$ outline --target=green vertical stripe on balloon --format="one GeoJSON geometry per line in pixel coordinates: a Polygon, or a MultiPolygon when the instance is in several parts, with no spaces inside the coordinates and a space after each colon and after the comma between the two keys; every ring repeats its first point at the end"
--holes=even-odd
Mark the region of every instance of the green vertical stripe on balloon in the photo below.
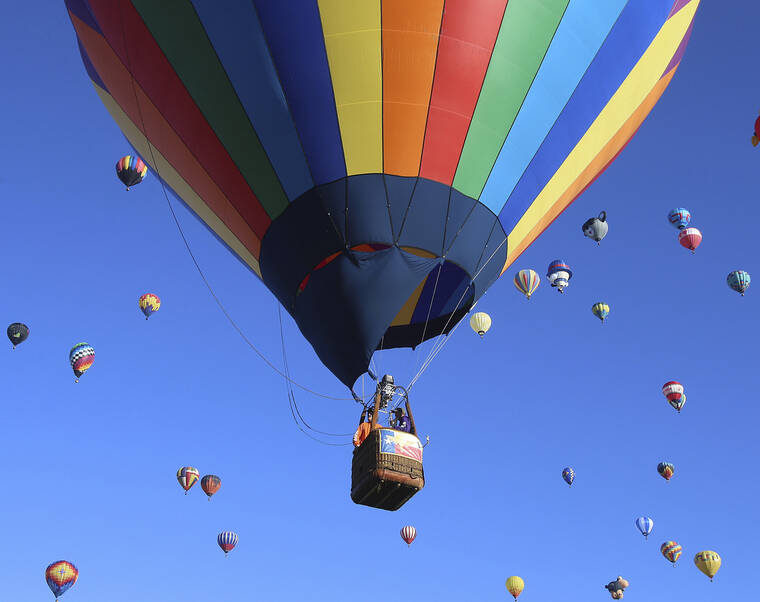
{"type": "Polygon", "coordinates": [[[185,87],[271,219],[275,219],[288,205],[287,197],[250,121],[211,44],[190,0],[133,0],[133,4],[185,87]]]}
{"type": "Polygon", "coordinates": [[[536,75],[566,8],[570,0],[510,0],[507,5],[497,39],[464,145],[453,183],[454,188],[473,198],[479,198],[493,165],[536,75]]]}

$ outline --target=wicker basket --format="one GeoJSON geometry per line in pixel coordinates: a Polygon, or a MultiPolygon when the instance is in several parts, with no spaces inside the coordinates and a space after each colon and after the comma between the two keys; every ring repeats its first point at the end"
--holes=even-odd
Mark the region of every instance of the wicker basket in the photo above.
{"type": "Polygon", "coordinates": [[[394,454],[380,452],[381,433],[385,428],[371,431],[362,445],[354,450],[352,465],[352,479],[351,498],[355,503],[392,511],[397,510],[424,486],[424,474],[422,462],[406,457],[394,454]]]}

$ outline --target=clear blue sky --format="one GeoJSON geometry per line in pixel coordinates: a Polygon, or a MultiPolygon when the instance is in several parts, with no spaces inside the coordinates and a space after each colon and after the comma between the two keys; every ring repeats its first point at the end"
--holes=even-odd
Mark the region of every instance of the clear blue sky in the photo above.
{"type": "MultiPolygon", "coordinates": [[[[325,447],[300,434],[291,419],[283,381],[248,348],[215,305],[186,254],[155,177],[126,194],[114,175],[114,162],[130,148],[100,103],[83,69],[63,1],[8,2],[1,21],[3,154],[0,182],[3,216],[0,320],[30,324],[30,339],[2,360],[4,387],[0,455],[4,484],[0,560],[3,600],[49,600],[43,573],[47,563],[65,558],[80,567],[80,581],[63,598],[69,602],[258,600],[263,601],[505,600],[504,578],[517,573],[527,582],[520,602],[610,600],[601,586],[621,574],[631,582],[625,600],[710,602],[748,597],[757,569],[753,546],[760,533],[757,510],[758,406],[757,336],[760,289],[751,288],[743,299],[725,285],[727,272],[743,268],[760,279],[756,237],[759,151],[748,143],[760,105],[757,34],[760,5],[755,1],[702,2],[686,56],[670,88],[618,160],[513,266],[535,268],[544,280],[530,303],[518,294],[508,276],[496,283],[480,303],[495,324],[482,342],[464,324],[417,385],[412,398],[418,427],[432,439],[425,451],[426,488],[396,514],[355,506],[349,498],[351,447],[325,447]],[[666,212],[680,205],[688,207],[705,240],[694,256],[680,246],[666,212]],[[186,498],[173,475],[187,464],[222,477],[222,489],[209,504],[197,485],[186,498]],[[94,367],[75,386],[67,350],[81,340],[97,350],[94,367]],[[563,297],[546,285],[546,265],[556,257],[568,261],[576,274],[563,297]],[[693,555],[704,548],[718,551],[725,563],[713,584],[693,566],[693,555]],[[604,208],[611,232],[599,247],[581,235],[580,225],[604,208]],[[680,416],[667,405],[659,387],[671,378],[685,383],[689,400],[680,416]],[[146,323],[136,305],[143,292],[160,294],[163,308],[146,323]],[[216,533],[227,528],[237,531],[241,541],[226,560],[216,544],[216,533]],[[659,545],[671,538],[685,547],[676,570],[660,555],[659,545]],[[643,513],[655,519],[653,535],[645,542],[632,522],[643,513]],[[404,524],[416,525],[419,537],[408,550],[397,533],[404,524]],[[589,310],[599,299],[613,308],[603,327],[589,310]],[[660,460],[674,462],[677,474],[667,483],[655,472],[660,460]],[[576,484],[569,490],[559,475],[565,465],[576,467],[576,484]]],[[[179,220],[217,293],[250,338],[274,361],[281,356],[275,299],[178,203],[179,220]]],[[[294,377],[318,390],[342,396],[344,389],[320,363],[288,317],[285,340],[294,377]]],[[[351,432],[358,418],[357,406],[295,392],[305,418],[322,431],[351,432]]],[[[406,382],[414,372],[415,352],[401,351],[380,356],[379,368],[406,382]]]]}

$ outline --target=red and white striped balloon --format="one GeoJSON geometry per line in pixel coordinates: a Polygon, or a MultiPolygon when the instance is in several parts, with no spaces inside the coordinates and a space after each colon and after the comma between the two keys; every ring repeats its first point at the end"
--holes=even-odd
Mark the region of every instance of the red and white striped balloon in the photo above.
{"type": "Polygon", "coordinates": [[[409,545],[413,542],[416,537],[416,531],[415,527],[411,526],[405,526],[401,529],[400,534],[403,540],[409,545]]]}
{"type": "Polygon", "coordinates": [[[692,254],[700,244],[702,240],[702,234],[697,228],[689,227],[679,232],[678,238],[681,245],[686,248],[692,251],[692,254]]]}

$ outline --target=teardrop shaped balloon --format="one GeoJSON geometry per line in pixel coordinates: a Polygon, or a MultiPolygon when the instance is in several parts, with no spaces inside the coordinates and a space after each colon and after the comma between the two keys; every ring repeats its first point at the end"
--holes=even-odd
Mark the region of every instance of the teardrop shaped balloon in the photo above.
{"type": "Polygon", "coordinates": [[[491,318],[486,312],[477,312],[471,315],[470,322],[471,327],[481,338],[491,328],[492,322],[491,318]]]}
{"type": "Polygon", "coordinates": [[[660,462],[657,467],[658,472],[665,480],[670,480],[674,474],[674,465],[668,462],[660,462]]]}
{"type": "Polygon", "coordinates": [[[77,567],[68,561],[61,560],[51,564],[46,568],[45,577],[48,586],[57,600],[61,596],[76,583],[79,573],[77,567]]]}
{"type": "Polygon", "coordinates": [[[675,381],[669,381],[663,385],[662,390],[669,404],[679,412],[683,407],[686,401],[686,397],[683,385],[679,382],[675,381]]]}
{"type": "Polygon", "coordinates": [[[403,540],[410,546],[416,537],[416,531],[415,527],[411,526],[405,526],[401,529],[400,534],[403,540]]]}
{"type": "Polygon", "coordinates": [[[78,382],[80,377],[93,365],[95,353],[93,347],[87,343],[81,342],[72,347],[70,351],[69,358],[70,363],[76,378],[76,382],[78,382]]]}
{"type": "Polygon", "coordinates": [[[608,224],[606,220],[606,212],[602,211],[598,217],[590,218],[583,224],[582,229],[583,232],[586,237],[590,238],[598,243],[605,237],[608,232],[608,224]]]}
{"type": "Polygon", "coordinates": [[[569,486],[572,486],[573,482],[575,478],[575,470],[571,467],[567,467],[562,470],[562,477],[569,486]]]}
{"type": "Polygon", "coordinates": [[[600,319],[603,324],[605,320],[609,314],[610,310],[609,304],[598,302],[593,305],[591,309],[593,314],[600,319]]]}
{"type": "Polygon", "coordinates": [[[694,253],[697,247],[701,244],[702,238],[702,234],[697,228],[689,227],[679,232],[678,239],[681,245],[682,246],[690,250],[694,253]]]}
{"type": "Polygon", "coordinates": [[[720,568],[722,563],[720,556],[714,551],[707,550],[699,552],[695,555],[694,561],[697,568],[712,580],[720,568]]]}
{"type": "Polygon", "coordinates": [[[7,335],[15,350],[17,345],[23,342],[27,339],[30,332],[28,326],[22,323],[14,322],[7,327],[7,335]]]}
{"type": "Polygon", "coordinates": [[[218,492],[221,486],[221,480],[219,476],[213,475],[205,475],[201,480],[201,486],[203,491],[207,494],[209,501],[213,495],[218,492]]]}
{"type": "Polygon", "coordinates": [[[538,287],[540,283],[540,278],[537,272],[531,269],[525,269],[518,271],[514,278],[514,286],[529,299],[538,287]]]}
{"type": "Polygon", "coordinates": [[[635,525],[646,539],[653,529],[653,518],[643,516],[639,517],[635,520],[635,525]]]}
{"type": "Polygon", "coordinates": [[[674,541],[665,541],[661,546],[660,550],[663,556],[668,560],[675,566],[676,562],[682,553],[682,547],[674,541]]]}
{"type": "Polygon", "coordinates": [[[219,547],[225,552],[225,556],[237,545],[238,541],[238,536],[235,532],[229,531],[225,531],[220,533],[219,534],[217,540],[219,547]]]}
{"type": "Polygon", "coordinates": [[[524,583],[523,579],[518,576],[510,576],[506,581],[506,587],[508,592],[517,600],[519,596],[522,592],[524,588],[524,583]]]}
{"type": "Polygon", "coordinates": [[[138,184],[142,182],[148,170],[147,166],[140,158],[133,155],[126,155],[119,160],[116,165],[116,170],[117,176],[126,187],[127,192],[130,187],[138,184]]]}
{"type": "Polygon", "coordinates": [[[698,1],[679,3],[676,11],[658,1],[517,2],[515,9],[507,1],[343,2],[312,0],[172,3],[170,11],[162,2],[66,2],[82,56],[96,91],[138,155],[150,162],[157,175],[278,298],[328,369],[349,388],[366,372],[376,349],[409,348],[452,331],[489,287],[619,154],[667,87],[682,59],[698,1]]]}
{"type": "Polygon", "coordinates": [[[733,290],[740,293],[742,297],[749,287],[751,282],[751,278],[748,272],[741,270],[737,270],[728,274],[727,279],[728,286],[733,290]]]}
{"type": "Polygon", "coordinates": [[[691,214],[688,209],[680,207],[671,210],[668,215],[669,222],[674,226],[680,230],[685,229],[689,225],[691,218],[691,214]]]}
{"type": "Polygon", "coordinates": [[[142,312],[145,316],[147,321],[151,314],[159,310],[161,303],[160,298],[154,294],[146,293],[139,298],[139,306],[142,312]]]}
{"type": "Polygon", "coordinates": [[[184,490],[186,495],[189,490],[199,479],[199,472],[196,468],[189,466],[181,467],[177,472],[177,479],[179,483],[184,490]]]}

